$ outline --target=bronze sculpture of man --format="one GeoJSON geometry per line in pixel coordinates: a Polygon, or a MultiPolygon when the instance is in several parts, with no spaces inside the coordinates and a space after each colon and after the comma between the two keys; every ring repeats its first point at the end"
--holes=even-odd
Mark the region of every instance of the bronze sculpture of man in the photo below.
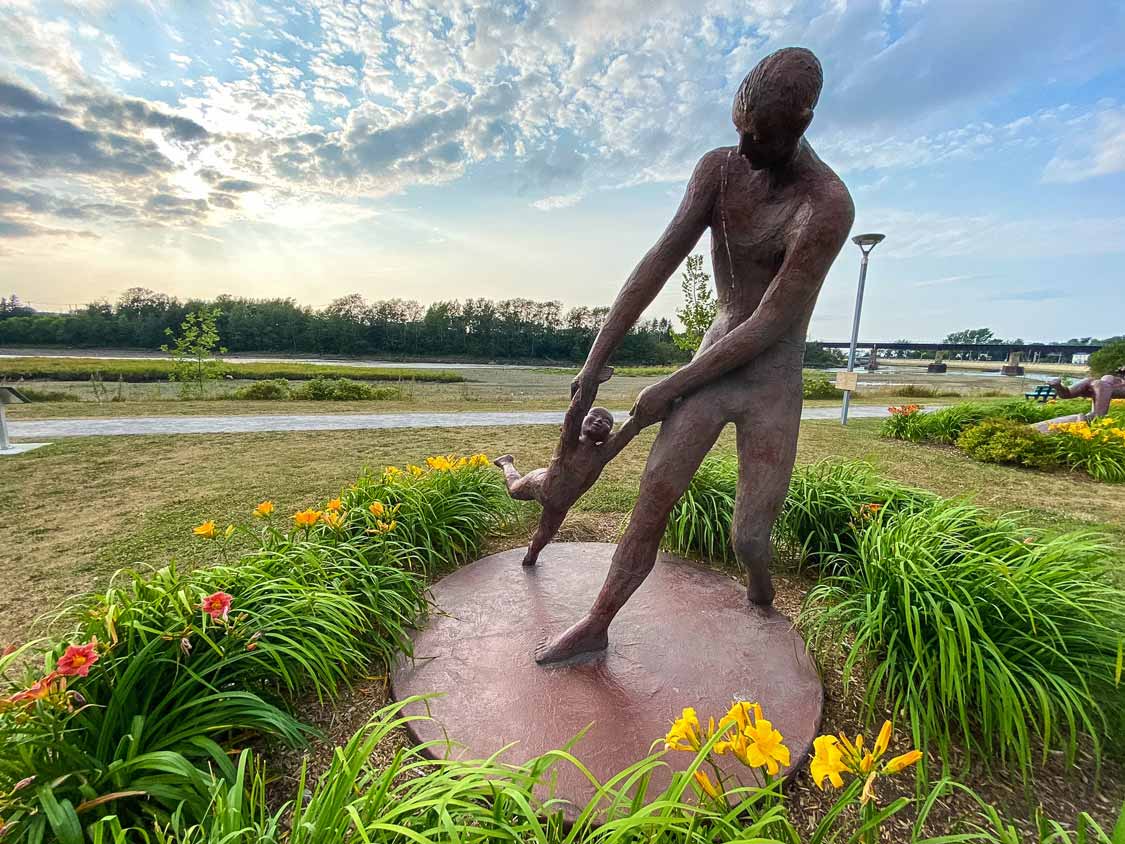
{"type": "Polygon", "coordinates": [[[610,622],[651,571],[670,512],[727,422],[736,424],[739,474],[733,529],[734,551],[748,574],[748,597],[753,604],[769,607],[775,595],[769,571],[771,528],[785,497],[795,457],[802,399],[802,361],[807,328],[821,285],[850,230],[855,210],[845,185],[803,139],[822,87],[822,70],[816,57],[806,49],[786,48],[764,58],[743,81],[734,101],[733,120],[740,137],[737,147],[716,149],[704,155],[694,170],[675,218],[625,282],[572,387],[572,412],[583,419],[595,400],[600,375],[621,341],[708,228],[719,311],[692,362],[639,394],[631,415],[637,429],[663,421],[642,477],[637,503],[599,595],[586,616],[564,632],[540,643],[535,656],[543,664],[606,648],[610,622]]]}

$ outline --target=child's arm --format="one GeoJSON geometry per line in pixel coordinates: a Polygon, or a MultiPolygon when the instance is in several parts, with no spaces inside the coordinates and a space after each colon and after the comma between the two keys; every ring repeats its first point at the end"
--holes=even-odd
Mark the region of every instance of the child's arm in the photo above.
{"type": "Polygon", "coordinates": [[[631,416],[617,431],[613,433],[607,441],[600,446],[597,450],[603,466],[615,458],[642,429],[631,416]]]}

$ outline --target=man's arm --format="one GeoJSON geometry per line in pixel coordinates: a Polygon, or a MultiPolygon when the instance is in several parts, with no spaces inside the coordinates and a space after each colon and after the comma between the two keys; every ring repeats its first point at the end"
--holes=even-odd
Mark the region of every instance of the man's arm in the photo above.
{"type": "Polygon", "coordinates": [[[654,386],[659,399],[670,402],[712,382],[728,372],[746,364],[771,347],[806,309],[819,290],[831,265],[845,242],[853,221],[854,211],[850,198],[841,184],[838,193],[822,203],[795,232],[783,263],[751,317],[699,354],[687,365],[654,386]]]}
{"type": "MultiPolygon", "coordinates": [[[[588,355],[586,363],[576,382],[576,388],[590,387],[596,374],[606,365],[624,337],[662,288],[674,271],[687,256],[709,224],[718,189],[720,172],[725,150],[714,150],[703,157],[695,168],[682,201],[674,217],[658,241],[646,254],[631,274],[618,295],[588,355]]],[[[583,400],[593,401],[590,397],[582,396],[583,400]]]]}

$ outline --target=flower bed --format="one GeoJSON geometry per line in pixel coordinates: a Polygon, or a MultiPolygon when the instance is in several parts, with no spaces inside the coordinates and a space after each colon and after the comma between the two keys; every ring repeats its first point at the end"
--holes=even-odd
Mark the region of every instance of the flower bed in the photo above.
{"type": "Polygon", "coordinates": [[[1049,434],[1043,435],[1029,427],[1030,423],[1041,422],[1057,417],[1085,413],[1089,408],[1089,401],[1078,399],[1043,404],[1018,400],[996,404],[966,402],[931,412],[923,412],[917,404],[889,408],[891,415],[882,423],[882,436],[909,441],[955,445],[975,460],[1046,470],[1062,467],[1085,472],[1097,481],[1125,483],[1125,401],[1115,399],[1108,415],[1090,423],[1078,422],[1051,425],[1049,434]]]}
{"type": "MultiPolygon", "coordinates": [[[[615,775],[568,823],[548,794],[557,767],[582,764],[563,749],[518,766],[500,761],[434,761],[410,747],[378,769],[369,762],[374,746],[405,721],[401,702],[382,711],[334,755],[330,768],[313,784],[303,774],[289,802],[266,802],[268,772],[246,745],[263,736],[299,748],[311,731],[293,711],[299,693],[331,700],[353,676],[410,648],[410,630],[426,612],[425,579],[477,555],[487,534],[505,529],[514,509],[499,475],[480,456],[430,458],[425,465],[371,472],[323,504],[285,516],[266,500],[248,512],[249,525],[223,527],[208,519],[191,530],[220,560],[208,569],[119,573],[104,592],[71,602],[57,621],[69,632],[57,642],[29,645],[0,657],[5,676],[21,675],[0,701],[0,838],[13,841],[309,844],[340,841],[427,842],[797,842],[811,829],[812,840],[876,841],[887,819],[909,808],[917,818],[910,841],[1011,841],[1005,822],[989,806],[956,830],[963,838],[929,839],[922,832],[926,816],[952,788],[947,780],[926,776],[917,800],[883,798],[881,782],[909,766],[935,770],[950,743],[1024,762],[1028,740],[1068,749],[1086,732],[1097,740],[1110,713],[1101,696],[1121,675],[1122,597],[1099,578],[1103,555],[1096,541],[1076,536],[1053,538],[881,479],[864,466],[823,464],[797,471],[777,533],[827,576],[802,615],[814,634],[832,629],[850,632],[849,666],[882,659],[868,692],[902,711],[917,748],[890,754],[891,726],[885,725],[873,742],[826,735],[817,738],[810,772],[819,787],[839,789],[837,802],[824,815],[801,817],[774,776],[791,761],[783,737],[751,702],[737,701],[715,727],[686,709],[665,738],[666,752],[688,750],[695,761],[658,794],[648,776],[662,764],[660,752],[615,775]],[[721,778],[708,759],[728,752],[747,768],[746,782],[721,778]],[[231,560],[235,535],[252,535],[255,549],[231,560]],[[942,729],[935,713],[961,713],[942,729]],[[956,636],[946,628],[959,617],[968,627],[956,636]]],[[[708,462],[676,513],[683,550],[729,542],[731,465],[708,462]]],[[[1089,842],[1110,842],[1082,815],[1089,842]]]]}

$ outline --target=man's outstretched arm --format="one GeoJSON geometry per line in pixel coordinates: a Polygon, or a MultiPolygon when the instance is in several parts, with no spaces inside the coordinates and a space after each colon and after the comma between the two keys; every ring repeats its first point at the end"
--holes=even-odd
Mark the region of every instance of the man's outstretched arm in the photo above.
{"type": "MultiPolygon", "coordinates": [[[[636,266],[618,295],[588,355],[586,363],[574,384],[574,389],[593,394],[590,389],[596,382],[596,375],[608,362],[625,336],[663,287],[671,275],[687,256],[709,224],[718,189],[720,172],[725,151],[716,149],[703,157],[693,172],[684,197],[674,217],[660,238],[636,266]]],[[[582,395],[579,402],[592,401],[592,396],[582,395]]]]}
{"type": "Polygon", "coordinates": [[[714,381],[728,372],[746,364],[776,343],[798,317],[805,313],[810,301],[816,297],[828,271],[845,241],[855,214],[850,199],[841,184],[840,193],[814,210],[809,208],[809,217],[795,232],[784,262],[751,317],[699,354],[688,364],[651,388],[658,395],[649,398],[653,405],[668,403],[714,381]]]}

